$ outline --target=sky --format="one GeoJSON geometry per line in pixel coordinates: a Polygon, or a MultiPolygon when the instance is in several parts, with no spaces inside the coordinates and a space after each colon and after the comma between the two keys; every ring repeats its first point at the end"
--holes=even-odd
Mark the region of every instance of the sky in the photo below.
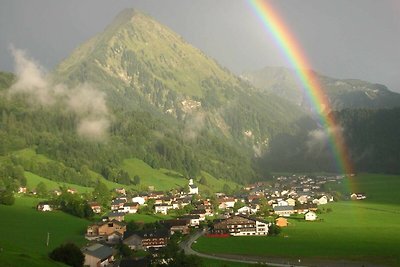
{"type": "MultiPolygon", "coordinates": [[[[236,74],[246,71],[257,70],[267,66],[278,66],[291,67],[271,36],[264,28],[247,1],[231,0],[158,0],[121,0],[117,1],[105,0],[37,0],[33,1],[13,0],[0,0],[0,71],[14,71],[14,62],[10,47],[26,50],[27,54],[49,70],[53,69],[62,59],[67,57],[75,48],[94,35],[103,30],[123,8],[135,8],[150,15],[179,34],[187,41],[200,49],[236,74]]],[[[393,91],[400,92],[400,0],[271,0],[270,2],[286,24],[303,50],[313,69],[322,74],[340,79],[353,78],[386,85],[393,91]]]]}

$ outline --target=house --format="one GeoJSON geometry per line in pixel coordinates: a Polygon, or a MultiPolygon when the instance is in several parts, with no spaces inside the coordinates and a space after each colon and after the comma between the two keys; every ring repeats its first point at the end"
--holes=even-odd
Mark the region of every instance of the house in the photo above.
{"type": "Polygon", "coordinates": [[[27,187],[19,187],[18,189],[18,193],[22,194],[26,194],[27,192],[27,187]]]}
{"type": "Polygon", "coordinates": [[[218,208],[221,209],[233,208],[235,203],[236,202],[234,198],[230,197],[226,197],[218,199],[218,204],[219,202],[218,208]]]}
{"type": "Polygon", "coordinates": [[[295,199],[291,198],[287,198],[289,199],[286,199],[287,205],[290,206],[295,206],[296,204],[296,203],[295,199]]]}
{"type": "Polygon", "coordinates": [[[99,214],[97,213],[101,213],[101,207],[99,203],[95,202],[91,202],[90,204],[89,202],[89,205],[94,213],[99,214]]]}
{"type": "Polygon", "coordinates": [[[287,227],[288,225],[288,220],[286,218],[282,217],[278,217],[275,221],[275,224],[280,227],[287,227]]]}
{"type": "Polygon", "coordinates": [[[328,203],[328,198],[325,196],[320,196],[322,197],[313,200],[313,203],[319,205],[324,205],[328,203]]]}
{"type": "Polygon", "coordinates": [[[111,205],[111,210],[114,211],[120,210],[123,209],[124,204],[127,202],[126,199],[123,199],[120,198],[112,200],[111,205]]]}
{"type": "Polygon", "coordinates": [[[116,188],[115,191],[117,194],[126,195],[126,191],[125,188],[116,188]]]}
{"type": "Polygon", "coordinates": [[[193,227],[196,227],[200,225],[200,216],[198,215],[183,215],[185,216],[181,216],[177,219],[183,220],[187,220],[189,221],[189,225],[193,227]]]}
{"type": "Polygon", "coordinates": [[[52,193],[57,196],[59,196],[63,193],[59,190],[53,190],[53,192],[52,193]]]}
{"type": "Polygon", "coordinates": [[[217,234],[221,234],[228,233],[233,236],[238,236],[259,235],[268,235],[269,225],[267,222],[261,220],[255,219],[240,215],[235,215],[225,219],[221,220],[214,223],[212,232],[217,234]]]}
{"type": "Polygon", "coordinates": [[[106,221],[114,221],[112,220],[120,221],[120,222],[124,221],[125,215],[125,213],[123,212],[111,212],[109,213],[108,213],[106,217],[105,216],[106,221]]]}
{"type": "Polygon", "coordinates": [[[155,213],[167,214],[169,209],[172,209],[173,207],[172,205],[164,204],[156,204],[154,205],[155,213]]]}
{"type": "Polygon", "coordinates": [[[103,266],[107,266],[108,265],[114,261],[114,256],[117,252],[115,250],[107,246],[100,244],[97,243],[90,246],[83,248],[82,251],[85,257],[84,266],[95,267],[103,266]]]}
{"type": "Polygon", "coordinates": [[[144,231],[136,233],[130,236],[123,241],[123,243],[127,245],[132,249],[133,249],[137,250],[142,249],[146,250],[150,248],[159,248],[164,247],[167,245],[169,237],[168,232],[169,231],[161,230],[153,230],[149,231],[144,231]]]}
{"type": "Polygon", "coordinates": [[[164,192],[160,191],[154,191],[150,193],[148,197],[148,199],[156,199],[164,197],[165,193],[164,195],[164,192]]]}
{"type": "Polygon", "coordinates": [[[127,237],[123,240],[123,244],[127,245],[131,250],[141,250],[143,249],[142,244],[142,237],[138,234],[133,234],[127,237]]]}
{"type": "Polygon", "coordinates": [[[315,221],[317,217],[316,213],[312,211],[310,211],[306,213],[305,216],[305,220],[308,221],[315,221]]]}
{"type": "Polygon", "coordinates": [[[279,201],[278,199],[277,206],[290,206],[287,201],[280,199],[279,201]]]}
{"type": "Polygon", "coordinates": [[[197,215],[199,216],[199,220],[201,221],[205,221],[207,213],[208,212],[204,209],[194,209],[196,210],[192,210],[190,213],[190,215],[197,215]]]}
{"type": "Polygon", "coordinates": [[[251,206],[244,206],[242,207],[237,210],[237,214],[254,214],[259,210],[255,207],[251,206]]]}
{"type": "Polygon", "coordinates": [[[170,235],[172,235],[177,232],[179,232],[183,234],[188,234],[189,232],[189,230],[190,220],[186,219],[171,219],[169,220],[164,220],[159,223],[163,224],[169,231],[170,235]]]}
{"type": "Polygon", "coordinates": [[[107,235],[105,240],[107,244],[111,244],[113,245],[118,244],[122,241],[123,237],[123,234],[119,233],[121,232],[116,231],[112,233],[108,235],[107,235]]]}
{"type": "Polygon", "coordinates": [[[189,182],[189,186],[188,184],[189,190],[189,194],[199,194],[199,190],[197,186],[193,183],[193,179],[190,179],[189,182]]]}
{"type": "Polygon", "coordinates": [[[296,199],[299,201],[300,205],[301,204],[307,203],[310,197],[308,195],[304,194],[303,194],[301,195],[296,199]]]}
{"type": "Polygon", "coordinates": [[[294,214],[294,207],[292,206],[275,206],[274,209],[274,213],[280,216],[288,217],[289,216],[292,214],[294,214]]]}
{"type": "Polygon", "coordinates": [[[119,234],[119,239],[121,240],[124,233],[125,233],[126,229],[126,223],[114,220],[113,221],[99,222],[101,223],[92,224],[87,227],[85,238],[89,240],[98,240],[100,239],[105,240],[118,238],[115,236],[115,232],[119,234]]]}
{"type": "Polygon", "coordinates": [[[129,214],[137,213],[137,212],[139,208],[139,204],[135,202],[131,203],[124,203],[122,211],[126,213],[131,213],[129,214]]]}
{"type": "Polygon", "coordinates": [[[67,192],[71,194],[76,194],[77,192],[77,190],[75,189],[69,188],[68,187],[67,192]]]}
{"type": "Polygon", "coordinates": [[[55,208],[54,207],[51,203],[47,202],[40,202],[39,204],[38,202],[37,209],[39,211],[51,211],[55,208]]]}
{"type": "Polygon", "coordinates": [[[197,205],[197,209],[200,210],[205,210],[206,213],[204,214],[207,216],[213,216],[213,212],[212,205],[210,204],[199,204],[201,205],[197,205]]]}
{"type": "Polygon", "coordinates": [[[132,198],[132,202],[135,202],[139,204],[140,205],[142,205],[146,202],[147,198],[148,197],[142,196],[136,196],[132,198]]]}
{"type": "Polygon", "coordinates": [[[366,197],[365,193],[352,193],[350,196],[351,200],[361,200],[366,199],[366,197]]]}

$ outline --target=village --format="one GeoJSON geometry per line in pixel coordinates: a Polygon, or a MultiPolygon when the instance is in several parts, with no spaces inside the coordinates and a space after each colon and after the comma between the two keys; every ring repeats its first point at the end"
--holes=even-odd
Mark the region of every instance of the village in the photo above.
{"type": "MultiPolygon", "coordinates": [[[[336,200],[333,192],[326,192],[324,184],[329,183],[340,183],[344,176],[319,176],[293,175],[275,177],[273,182],[260,182],[244,186],[240,193],[230,195],[223,193],[216,193],[209,197],[203,197],[193,179],[189,179],[187,187],[181,191],[173,190],[166,192],[152,190],[142,194],[130,194],[123,188],[114,189],[114,196],[107,208],[96,202],[89,202],[90,207],[94,213],[98,215],[98,220],[87,225],[85,236],[89,243],[81,249],[85,257],[85,266],[148,266],[151,257],[142,258],[138,257],[133,257],[117,260],[118,247],[122,244],[133,252],[144,251],[149,255],[157,255],[157,251],[167,246],[172,236],[184,237],[194,232],[202,230],[209,238],[220,238],[230,236],[265,236],[278,234],[280,228],[290,226],[287,219],[289,217],[311,222],[319,220],[318,215],[321,211],[330,212],[322,206],[336,200]],[[163,216],[170,215],[151,224],[133,220],[127,221],[126,217],[139,213],[163,216]]],[[[57,208],[49,202],[41,202],[37,207],[38,211],[49,212],[57,208]]],[[[354,193],[346,199],[361,200],[366,198],[364,193],[354,193]]],[[[73,190],[68,190],[68,194],[78,194],[73,190]]]]}

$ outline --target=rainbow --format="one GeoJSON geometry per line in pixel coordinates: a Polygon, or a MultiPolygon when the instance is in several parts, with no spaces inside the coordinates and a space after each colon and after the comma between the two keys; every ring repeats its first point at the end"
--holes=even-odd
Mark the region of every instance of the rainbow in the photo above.
{"type": "Polygon", "coordinates": [[[352,166],[342,133],[340,126],[339,128],[333,113],[327,111],[331,110],[329,102],[319,82],[313,75],[306,56],[298,42],[280,17],[278,12],[265,0],[250,0],[249,2],[251,7],[259,18],[267,32],[271,35],[284,56],[293,68],[300,83],[305,89],[308,100],[314,108],[318,116],[319,123],[325,131],[328,136],[330,148],[336,161],[337,170],[345,174],[349,174],[353,172],[352,166]]]}

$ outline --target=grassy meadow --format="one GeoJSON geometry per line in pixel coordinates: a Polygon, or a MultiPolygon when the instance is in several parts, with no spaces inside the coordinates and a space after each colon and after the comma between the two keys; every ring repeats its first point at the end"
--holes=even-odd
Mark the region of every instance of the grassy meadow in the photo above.
{"type": "Polygon", "coordinates": [[[14,206],[8,206],[0,205],[0,213],[2,214],[0,222],[0,266],[17,267],[25,266],[36,267],[59,266],[66,266],[48,259],[47,254],[54,248],[67,241],[71,241],[80,246],[85,244],[84,233],[89,222],[83,219],[77,218],[59,211],[51,212],[38,212],[35,208],[40,199],[25,197],[17,197],[14,206]],[[50,233],[49,246],[46,246],[47,233],[50,233]]]}
{"type": "Polygon", "coordinates": [[[27,187],[31,189],[32,189],[36,188],[39,183],[42,182],[46,185],[48,190],[53,190],[58,189],[62,186],[73,189],[77,190],[77,192],[82,193],[89,193],[93,191],[93,188],[89,187],[86,187],[74,184],[59,182],[53,181],[42,177],[33,173],[25,171],[25,176],[27,179],[27,187]]]}
{"type": "MultiPolygon", "coordinates": [[[[129,173],[129,177],[133,177],[137,174],[140,178],[140,187],[146,188],[149,186],[154,186],[155,190],[159,190],[164,191],[169,190],[173,188],[186,187],[188,184],[188,178],[186,178],[181,174],[177,172],[171,170],[160,168],[162,169],[154,169],[146,163],[136,158],[132,158],[126,159],[123,162],[122,168],[129,173]]],[[[224,185],[225,184],[229,185],[233,190],[238,184],[234,182],[216,178],[206,172],[202,171],[201,175],[205,177],[207,183],[206,185],[196,184],[199,186],[200,192],[208,191],[213,192],[221,191],[224,185]]]]}
{"type": "Polygon", "coordinates": [[[219,253],[292,258],[293,259],[303,258],[318,259],[350,260],[379,263],[391,266],[400,266],[400,258],[398,245],[400,241],[400,203],[396,201],[396,193],[399,187],[400,177],[380,175],[362,175],[351,178],[353,181],[345,181],[341,186],[349,188],[347,183],[351,182],[370,197],[363,201],[344,201],[332,203],[324,206],[332,208],[333,212],[319,214],[320,221],[312,222],[290,219],[290,227],[284,228],[280,236],[276,237],[232,237],[220,239],[202,237],[192,246],[195,250],[206,253],[219,253]]]}
{"type": "MultiPolygon", "coordinates": [[[[148,186],[154,186],[155,190],[166,191],[175,188],[186,187],[188,183],[188,179],[181,174],[171,170],[161,168],[159,169],[154,169],[142,160],[135,158],[124,159],[121,168],[128,172],[129,176],[132,178],[137,174],[140,178],[140,185],[123,185],[107,180],[96,172],[90,171],[90,177],[87,179],[95,180],[99,180],[106,185],[109,189],[113,189],[122,187],[133,190],[138,191],[148,190],[148,186]]],[[[44,182],[49,190],[58,189],[59,187],[64,185],[70,188],[76,189],[80,193],[85,193],[93,191],[93,188],[58,181],[54,181],[31,172],[26,171],[25,175],[27,179],[27,185],[29,189],[34,189],[39,182],[44,182]]],[[[207,184],[205,185],[198,184],[201,192],[212,192],[221,191],[225,183],[231,188],[235,188],[239,185],[234,182],[215,178],[211,175],[203,171],[201,175],[205,177],[207,184]]],[[[53,160],[48,158],[44,155],[38,154],[32,149],[24,149],[14,152],[13,156],[26,160],[32,160],[38,162],[52,162],[53,160]]]]}

